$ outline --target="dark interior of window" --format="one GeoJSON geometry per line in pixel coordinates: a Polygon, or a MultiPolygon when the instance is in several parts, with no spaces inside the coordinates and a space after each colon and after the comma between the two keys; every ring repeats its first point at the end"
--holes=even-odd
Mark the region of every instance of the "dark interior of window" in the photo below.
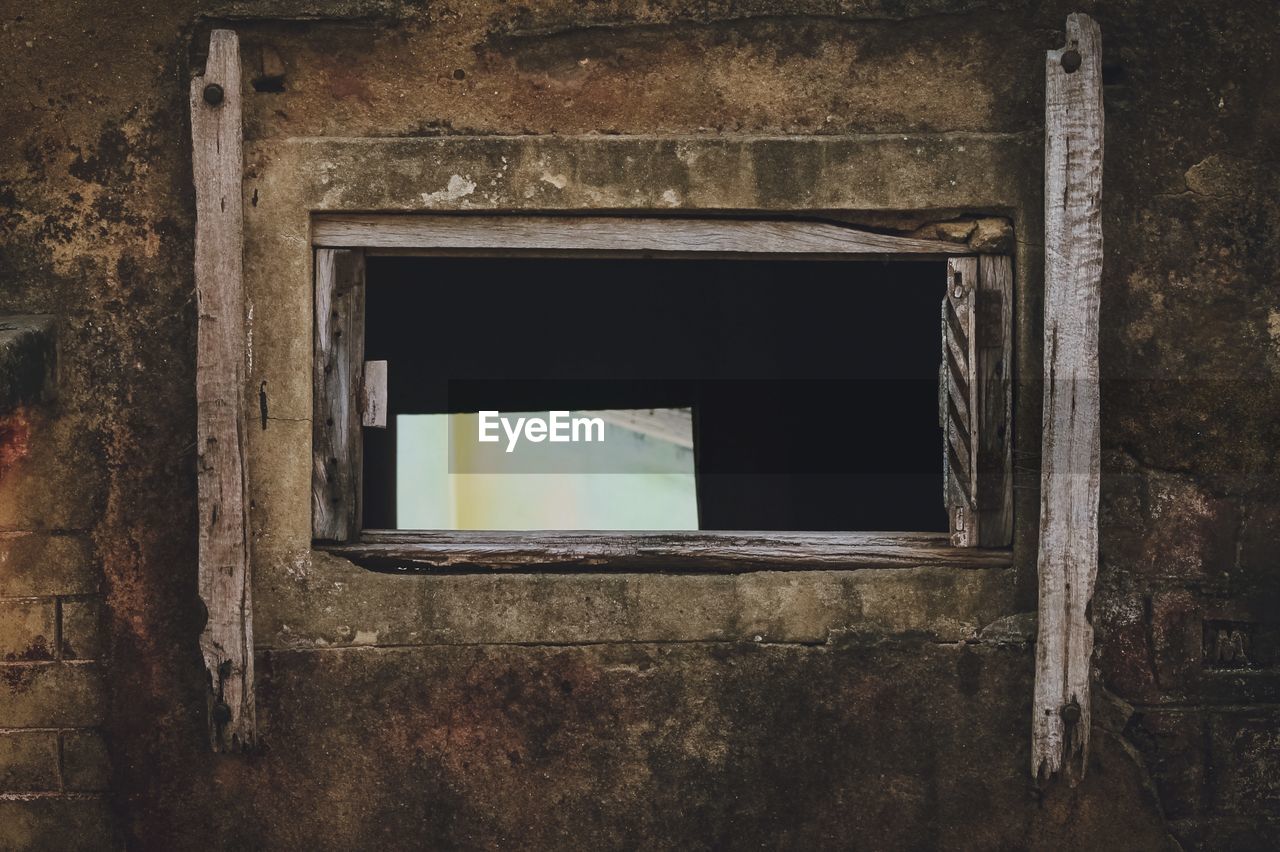
{"type": "Polygon", "coordinates": [[[395,528],[396,416],[404,414],[682,407],[692,409],[698,528],[706,530],[947,530],[942,497],[942,439],[938,419],[939,323],[946,276],[944,261],[867,261],[371,257],[367,265],[366,358],[389,361],[388,429],[364,429],[364,528],[395,528]]]}

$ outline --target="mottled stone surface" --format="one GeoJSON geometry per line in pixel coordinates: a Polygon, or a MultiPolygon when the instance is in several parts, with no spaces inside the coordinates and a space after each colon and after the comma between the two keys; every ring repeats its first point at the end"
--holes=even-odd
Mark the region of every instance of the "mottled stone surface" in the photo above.
{"type": "Polygon", "coordinates": [[[425,835],[438,847],[746,849],[761,845],[786,849],[1013,848],[1056,849],[1085,844],[1104,830],[1121,848],[1160,849],[1165,831],[1125,750],[1104,738],[1085,786],[1041,800],[1027,780],[1028,742],[1008,733],[1025,727],[1032,663],[1029,648],[901,641],[809,647],[744,643],[503,648],[363,649],[262,654],[260,696],[266,754],[225,769],[218,795],[233,798],[242,784],[260,791],[256,813],[237,829],[270,849],[420,848],[425,835]],[[311,810],[308,820],[279,820],[274,814],[311,810]],[[334,689],[346,695],[339,708],[329,697],[334,689]],[[294,779],[288,786],[268,783],[278,776],[294,779]]]}
{"type": "MultiPolygon", "coordinates": [[[[1280,747],[1275,738],[1280,672],[1265,654],[1205,657],[1220,631],[1264,644],[1280,602],[1280,202],[1280,66],[1271,0],[1075,4],[988,0],[677,0],[444,4],[399,0],[286,0],[149,4],[10,3],[0,21],[0,312],[57,315],[57,397],[0,421],[0,597],[105,594],[111,668],[78,661],[16,663],[0,672],[0,727],[106,726],[112,791],[52,799],[0,800],[0,848],[110,849],[113,823],[131,849],[388,848],[1159,848],[1167,827],[1186,849],[1263,849],[1280,845],[1280,747]],[[269,181],[289,145],[341,151],[344,137],[381,136],[419,153],[433,141],[497,172],[517,136],[549,156],[522,162],[517,191],[481,185],[453,202],[515,197],[525,209],[660,207],[669,188],[684,206],[733,209],[748,197],[769,205],[809,185],[817,205],[904,233],[935,222],[1009,217],[1024,270],[1036,268],[1043,52],[1059,45],[1066,12],[1092,11],[1103,29],[1107,119],[1102,351],[1104,464],[1101,573],[1094,607],[1099,681],[1131,706],[1098,730],[1085,786],[1033,798],[1027,773],[1031,654],[1011,621],[972,643],[979,610],[914,639],[891,620],[852,640],[824,630],[858,611],[812,587],[777,607],[783,634],[809,643],[666,641],[652,631],[627,644],[297,648],[284,641],[282,609],[265,610],[259,708],[268,750],[244,760],[206,753],[195,578],[193,203],[186,127],[186,81],[215,21],[240,30],[250,87],[268,49],[284,75],[246,94],[248,216],[284,214],[284,238],[306,241],[306,226],[269,181]],[[982,210],[936,174],[951,162],[990,166],[980,153],[1014,140],[1018,176],[1001,171],[982,210]],[[829,160],[787,158],[789,136],[900,150],[818,186],[829,160]],[[737,184],[689,181],[690,174],[735,174],[735,160],[677,169],[682,138],[732,151],[755,147],[737,184]],[[599,139],[626,134],[641,161],[561,159],[567,137],[599,139]]],[[[256,351],[278,419],[254,438],[261,487],[306,491],[306,470],[270,459],[309,440],[307,393],[274,358],[310,349],[291,329],[306,301],[261,307],[256,351]]],[[[268,500],[254,508],[255,546],[287,581],[306,510],[268,500]]],[[[347,191],[349,200],[448,191],[456,162],[426,161],[347,191]]],[[[1039,389],[1030,374],[1019,391],[1020,506],[1033,505],[1039,389]]],[[[1028,287],[1017,337],[1021,363],[1038,364],[1037,286],[1028,287]]],[[[1021,576],[1003,617],[1031,608],[1026,559],[1036,543],[1020,531],[1021,576]]],[[[331,613],[297,629],[340,645],[342,620],[331,613]]],[[[485,628],[480,598],[434,622],[485,628]]],[[[716,607],[662,629],[719,629],[716,607]]],[[[249,247],[248,263],[271,263],[278,246],[249,247]]],[[[537,598],[504,590],[526,616],[537,598]]],[[[933,615],[967,612],[951,600],[933,615]]],[[[692,599],[719,601],[710,584],[692,599]]]]}

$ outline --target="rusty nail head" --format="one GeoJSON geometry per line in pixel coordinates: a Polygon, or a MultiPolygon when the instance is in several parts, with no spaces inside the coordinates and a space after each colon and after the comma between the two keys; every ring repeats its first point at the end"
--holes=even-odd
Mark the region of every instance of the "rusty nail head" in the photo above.
{"type": "Polygon", "coordinates": [[[1063,53],[1060,60],[1063,68],[1068,74],[1073,73],[1080,68],[1082,61],[1080,53],[1074,49],[1069,49],[1063,53]]]}
{"type": "Polygon", "coordinates": [[[224,98],[224,89],[218,84],[212,83],[205,86],[203,90],[203,98],[205,102],[212,106],[217,106],[221,104],[224,98]]]}

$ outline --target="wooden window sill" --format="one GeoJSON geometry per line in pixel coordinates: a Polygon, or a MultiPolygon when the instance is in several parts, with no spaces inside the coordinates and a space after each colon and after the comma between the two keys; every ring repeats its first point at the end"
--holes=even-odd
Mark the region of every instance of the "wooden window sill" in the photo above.
{"type": "Polygon", "coordinates": [[[412,574],[606,572],[737,573],[756,571],[936,567],[961,568],[1002,568],[1012,566],[1012,550],[951,547],[946,533],[878,532],[702,532],[454,531],[365,530],[357,542],[336,544],[319,542],[314,546],[371,570],[412,574]]]}

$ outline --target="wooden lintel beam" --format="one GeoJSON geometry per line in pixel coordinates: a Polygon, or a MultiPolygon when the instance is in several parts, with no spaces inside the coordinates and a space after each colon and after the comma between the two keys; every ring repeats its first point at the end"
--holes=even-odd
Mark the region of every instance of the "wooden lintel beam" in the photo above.
{"type": "Polygon", "coordinates": [[[876,233],[831,223],[787,220],[684,219],[649,217],[592,216],[457,216],[433,214],[321,214],[312,217],[312,242],[318,248],[363,248],[367,250],[417,250],[431,252],[491,251],[498,246],[505,252],[594,252],[611,256],[644,255],[696,255],[710,252],[735,255],[882,256],[909,254],[953,255],[967,253],[961,244],[876,233]]]}

